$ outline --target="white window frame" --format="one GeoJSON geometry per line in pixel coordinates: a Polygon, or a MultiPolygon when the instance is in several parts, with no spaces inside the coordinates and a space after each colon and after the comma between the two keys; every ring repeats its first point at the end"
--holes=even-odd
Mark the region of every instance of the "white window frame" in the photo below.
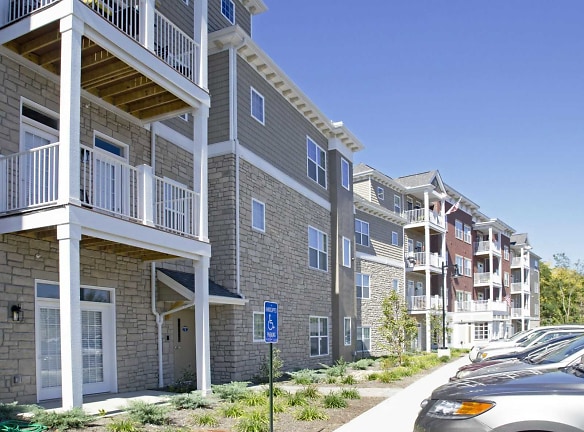
{"type": "Polygon", "coordinates": [[[399,236],[398,232],[392,231],[392,233],[391,244],[394,246],[399,246],[399,236]]]}
{"type": "Polygon", "coordinates": [[[408,239],[407,242],[407,252],[410,253],[414,253],[414,243],[413,239],[408,239]]]}
{"type": "Polygon", "coordinates": [[[369,223],[359,219],[355,219],[355,233],[356,243],[360,245],[368,247],[370,246],[369,223]],[[366,233],[364,232],[364,228],[366,228],[366,233]]]}
{"type": "Polygon", "coordinates": [[[350,268],[351,266],[352,251],[351,250],[351,243],[350,239],[349,239],[345,237],[342,238],[343,246],[343,266],[346,267],[350,268]]]}
{"type": "Polygon", "coordinates": [[[364,273],[355,273],[355,278],[356,298],[361,299],[370,299],[371,291],[371,275],[364,273]],[[365,293],[365,288],[366,290],[366,296],[365,293]]]}
{"type": "Polygon", "coordinates": [[[509,287],[509,284],[510,276],[509,272],[504,272],[504,285],[505,287],[509,287]]]}
{"type": "Polygon", "coordinates": [[[310,226],[308,228],[308,257],[309,267],[314,269],[323,271],[328,272],[328,238],[327,234],[323,232],[314,227],[310,226]],[[310,258],[310,250],[315,250],[317,254],[317,260],[316,267],[312,265],[310,258]],[[311,244],[311,233],[318,235],[317,245],[311,244]],[[324,258],[320,255],[324,253],[324,258]],[[325,263],[320,263],[322,259],[325,263]]]}
{"type": "Polygon", "coordinates": [[[252,198],[252,212],[251,223],[252,229],[253,229],[260,232],[265,233],[266,224],[265,221],[265,203],[262,202],[254,198],[252,198]],[[256,205],[258,205],[262,209],[261,214],[261,226],[256,226],[256,218],[255,220],[256,212],[256,205]]]}
{"type": "Polygon", "coordinates": [[[369,326],[359,326],[361,327],[357,327],[357,341],[360,341],[361,343],[360,347],[358,347],[362,349],[357,349],[358,352],[370,352],[371,350],[371,327],[369,326]],[[364,330],[367,330],[368,335],[367,339],[363,337],[364,330]],[[366,347],[364,341],[368,341],[368,343],[366,347]],[[364,349],[364,348],[368,348],[369,349],[364,349]]]}
{"type": "Polygon", "coordinates": [[[235,24],[235,5],[233,1],[231,0],[221,0],[221,6],[220,4],[222,14],[231,24],[235,24]],[[232,16],[231,17],[225,12],[226,8],[227,9],[232,12],[232,16]],[[225,9],[224,7],[225,4],[225,9]]]}
{"type": "Polygon", "coordinates": [[[342,187],[346,188],[345,189],[350,191],[350,167],[349,163],[346,159],[342,158],[341,159],[341,181],[342,187]]]}
{"type": "Polygon", "coordinates": [[[252,329],[252,334],[253,342],[263,342],[265,341],[265,337],[264,330],[265,332],[264,319],[264,313],[262,312],[255,312],[254,310],[253,315],[252,329]],[[256,317],[261,317],[261,318],[256,324],[256,317]],[[261,337],[256,337],[256,333],[261,333],[261,337]],[[256,326],[256,325],[260,327],[256,327],[256,326]]]}
{"type": "Polygon", "coordinates": [[[384,201],[384,188],[379,186],[376,188],[377,196],[379,201],[384,201]]]}
{"type": "Polygon", "coordinates": [[[351,318],[352,317],[344,317],[344,346],[350,346],[352,342],[351,318]]]}
{"type": "Polygon", "coordinates": [[[309,321],[309,337],[310,341],[309,345],[310,353],[310,357],[320,357],[325,356],[329,354],[329,336],[328,321],[328,317],[318,316],[310,316],[309,321]],[[312,348],[312,342],[313,338],[318,340],[318,353],[313,355],[312,348]],[[317,334],[312,335],[311,326],[313,320],[317,320],[317,334]],[[321,352],[321,341],[326,338],[326,352],[321,352]],[[323,320],[327,324],[323,327],[326,329],[326,334],[321,334],[321,324],[323,320]]]}
{"type": "MultiPolygon", "coordinates": [[[[416,292],[423,292],[424,290],[424,283],[419,281],[417,281],[415,286],[416,292]]],[[[419,295],[421,294],[417,294],[415,295],[419,295]]]]}
{"type": "Polygon", "coordinates": [[[489,340],[489,327],[488,322],[475,322],[474,327],[474,339],[475,341],[480,340],[489,340]]]}
{"type": "MultiPolygon", "coordinates": [[[[472,277],[472,260],[468,258],[464,258],[464,265],[463,272],[464,276],[471,277],[472,277]]],[[[460,268],[459,271],[460,273],[460,268]]]]}
{"type": "Polygon", "coordinates": [[[401,196],[394,194],[394,212],[400,214],[401,214],[401,196]]]}
{"type": "Polygon", "coordinates": [[[459,273],[462,268],[464,272],[464,257],[460,255],[455,255],[455,263],[458,267],[458,271],[459,273]]]}
{"type": "Polygon", "coordinates": [[[463,222],[457,219],[455,221],[455,237],[460,240],[464,240],[463,227],[463,222]]]}
{"type": "Polygon", "coordinates": [[[252,117],[261,124],[265,126],[265,100],[264,96],[260,93],[253,87],[250,86],[250,112],[252,117]],[[261,106],[259,107],[254,104],[254,101],[258,101],[257,100],[261,101],[261,106]],[[261,108],[261,114],[255,111],[261,108]],[[261,115],[261,119],[259,116],[261,115]]]}
{"type": "Polygon", "coordinates": [[[321,147],[313,140],[308,136],[306,137],[307,149],[307,176],[316,183],[325,189],[327,189],[327,169],[326,171],[327,161],[326,154],[325,150],[321,147]],[[310,173],[310,167],[314,165],[315,173],[316,178],[313,178],[310,173]],[[311,157],[311,149],[314,148],[315,155],[316,159],[311,157]]]}
{"type": "Polygon", "coordinates": [[[465,224],[464,225],[464,234],[463,232],[464,240],[465,242],[471,244],[472,242],[472,230],[470,226],[465,224]]]}
{"type": "Polygon", "coordinates": [[[505,245],[503,249],[504,251],[504,259],[508,261],[509,261],[510,257],[509,246],[505,245]]]}
{"type": "Polygon", "coordinates": [[[395,278],[393,278],[392,281],[392,289],[397,292],[399,291],[399,279],[395,278]]]}

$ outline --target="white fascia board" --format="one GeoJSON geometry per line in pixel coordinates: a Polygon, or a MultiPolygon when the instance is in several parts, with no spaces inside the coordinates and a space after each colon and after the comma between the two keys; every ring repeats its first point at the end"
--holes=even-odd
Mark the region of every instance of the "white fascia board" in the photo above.
{"type": "Polygon", "coordinates": [[[61,206],[29,213],[15,215],[2,218],[2,222],[0,225],[0,234],[5,234],[18,232],[59,225],[68,223],[69,219],[68,215],[68,211],[66,207],[61,206]]]}
{"type": "Polygon", "coordinates": [[[352,177],[359,180],[364,179],[373,179],[376,181],[401,193],[407,193],[408,189],[390,177],[374,169],[373,169],[356,174],[352,177]]]}
{"type": "Polygon", "coordinates": [[[172,278],[157,269],[156,272],[157,279],[185,298],[190,301],[194,301],[194,293],[172,278]]]}
{"type": "MultiPolygon", "coordinates": [[[[74,6],[70,1],[61,0],[45,8],[39,10],[13,23],[9,24],[0,31],[0,44],[3,44],[49,24],[56,22],[68,15],[72,14],[74,6]]],[[[82,3],[77,0],[73,0],[73,3],[82,3]]],[[[89,10],[84,4],[82,6],[89,10]]]]}
{"type": "Polygon", "coordinates": [[[405,262],[397,260],[390,258],[377,256],[368,254],[361,252],[356,252],[355,256],[358,259],[394,267],[402,269],[405,269],[405,262]]]}
{"type": "Polygon", "coordinates": [[[373,203],[358,195],[354,195],[354,202],[355,208],[373,216],[402,226],[403,228],[407,223],[406,219],[392,211],[383,207],[373,203]]]}
{"type": "Polygon", "coordinates": [[[242,306],[246,305],[249,301],[248,299],[238,298],[227,297],[219,296],[209,295],[209,304],[235,305],[239,305],[242,306]]]}

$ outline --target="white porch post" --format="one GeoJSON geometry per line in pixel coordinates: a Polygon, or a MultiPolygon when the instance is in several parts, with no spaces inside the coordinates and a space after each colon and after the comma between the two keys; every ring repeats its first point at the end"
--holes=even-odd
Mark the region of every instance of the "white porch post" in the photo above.
{"type": "MultiPolygon", "coordinates": [[[[425,235],[424,240],[424,254],[426,262],[425,269],[425,282],[426,302],[427,308],[431,308],[431,276],[429,268],[430,235],[429,226],[430,217],[429,200],[429,193],[426,189],[424,192],[424,231],[425,235]]],[[[426,327],[426,351],[431,352],[431,329],[430,316],[427,312],[426,327]]]]}
{"type": "Polygon", "coordinates": [[[154,178],[153,168],[145,164],[137,166],[138,174],[138,215],[143,224],[150,226],[154,226],[154,207],[155,203],[154,178]]]}
{"type": "Polygon", "coordinates": [[[207,64],[208,62],[206,53],[208,44],[207,40],[208,30],[208,0],[197,0],[194,5],[194,41],[198,44],[199,48],[197,53],[195,53],[195,57],[198,67],[197,66],[196,82],[202,89],[208,89],[207,64]]]}
{"type": "Polygon", "coordinates": [[[495,274],[493,254],[494,244],[494,234],[493,229],[491,226],[489,229],[489,267],[490,271],[489,292],[489,299],[493,300],[494,290],[494,282],[495,274]]]}
{"type": "Polygon", "coordinates": [[[83,400],[82,396],[83,386],[81,348],[81,338],[80,281],[80,271],[79,242],[81,238],[81,229],[79,225],[67,224],[57,226],[57,238],[59,242],[59,271],[60,305],[61,358],[62,384],[62,408],[67,409],[74,407],[81,407],[83,400]]]}
{"type": "Polygon", "coordinates": [[[197,389],[201,391],[203,396],[211,392],[211,384],[209,326],[209,285],[208,281],[209,257],[203,257],[194,265],[195,275],[195,319],[196,341],[196,359],[197,389]]]}
{"type": "Polygon", "coordinates": [[[61,44],[60,108],[60,136],[58,194],[58,204],[80,204],[80,129],[81,47],[83,22],[71,14],[60,20],[61,44]]]}
{"type": "Polygon", "coordinates": [[[208,106],[201,106],[193,113],[194,119],[194,147],[193,151],[194,179],[194,191],[199,194],[199,202],[195,209],[195,220],[198,238],[202,241],[208,241],[208,184],[207,180],[208,176],[207,135],[209,111],[208,106]]]}
{"type": "Polygon", "coordinates": [[[140,14],[139,15],[139,42],[150,51],[154,51],[154,40],[155,0],[140,0],[139,5],[140,14]]]}

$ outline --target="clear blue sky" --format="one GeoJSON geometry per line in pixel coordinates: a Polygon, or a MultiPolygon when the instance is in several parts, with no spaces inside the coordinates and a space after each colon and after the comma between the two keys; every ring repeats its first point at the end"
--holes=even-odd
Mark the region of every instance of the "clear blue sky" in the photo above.
{"type": "Polygon", "coordinates": [[[363,1],[333,0],[264,0],[270,10],[254,18],[253,37],[257,43],[331,120],[342,121],[365,144],[365,150],[356,154],[355,161],[367,163],[393,178],[438,168],[444,181],[477,203],[488,217],[499,218],[519,232],[527,232],[534,251],[548,262],[556,252],[565,252],[573,262],[584,259],[584,1],[580,0],[445,0],[385,0],[363,1]]]}

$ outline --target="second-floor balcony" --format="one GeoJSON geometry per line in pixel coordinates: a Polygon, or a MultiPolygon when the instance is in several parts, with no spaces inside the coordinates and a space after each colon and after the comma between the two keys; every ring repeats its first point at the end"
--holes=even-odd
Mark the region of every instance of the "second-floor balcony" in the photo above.
{"type": "Polygon", "coordinates": [[[511,260],[511,268],[515,268],[526,267],[528,266],[528,262],[526,258],[518,257],[514,256],[511,260]]]}
{"type": "Polygon", "coordinates": [[[489,272],[474,272],[474,286],[487,286],[492,284],[494,285],[501,286],[502,284],[501,277],[499,273],[489,272]]]}
{"type": "Polygon", "coordinates": [[[511,317],[514,318],[527,318],[531,316],[531,312],[530,312],[529,308],[518,308],[512,307],[511,310],[511,317]]]}
{"type": "Polygon", "coordinates": [[[428,224],[433,228],[441,232],[444,232],[446,228],[445,225],[445,220],[443,216],[436,212],[429,209],[422,208],[409,210],[404,211],[403,215],[407,222],[406,228],[410,228],[424,226],[428,224]]]}
{"type": "Polygon", "coordinates": [[[511,282],[511,294],[529,293],[530,291],[530,287],[528,283],[517,282],[513,282],[512,284],[511,282]]]}
{"type": "Polygon", "coordinates": [[[202,100],[207,100],[206,81],[201,68],[202,62],[201,57],[206,54],[200,43],[157,10],[155,0],[5,0],[0,3],[0,36],[5,29],[4,45],[17,54],[55,74],[59,74],[62,59],[59,20],[72,13],[85,22],[81,44],[81,88],[90,94],[145,122],[171,117],[190,110],[202,100]]]}
{"type": "Polygon", "coordinates": [[[474,247],[475,255],[479,255],[493,253],[501,256],[501,247],[498,242],[484,241],[474,242],[474,247]]]}
{"type": "Polygon", "coordinates": [[[457,301],[455,304],[455,312],[483,312],[487,311],[500,312],[507,312],[508,308],[507,303],[503,301],[481,300],[471,300],[467,301],[457,301]]]}
{"type": "Polygon", "coordinates": [[[408,309],[411,311],[425,311],[431,309],[441,309],[442,305],[442,298],[439,296],[430,296],[430,303],[428,303],[426,295],[418,295],[416,296],[408,296],[407,301],[408,309]]]}
{"type": "Polygon", "coordinates": [[[441,271],[441,267],[444,262],[444,258],[437,253],[431,253],[427,256],[426,252],[410,252],[405,255],[406,270],[411,271],[424,271],[428,269],[433,272],[440,273],[441,271]]]}
{"type": "MultiPolygon", "coordinates": [[[[199,194],[185,187],[154,175],[151,167],[146,165],[135,167],[97,152],[90,148],[81,145],[80,183],[79,188],[81,205],[85,208],[137,223],[155,227],[159,229],[190,238],[198,238],[200,229],[199,216],[201,202],[199,194]]],[[[0,158],[0,215],[19,213],[46,208],[58,205],[59,197],[59,175],[68,175],[59,172],[59,142],[0,158]]]]}

